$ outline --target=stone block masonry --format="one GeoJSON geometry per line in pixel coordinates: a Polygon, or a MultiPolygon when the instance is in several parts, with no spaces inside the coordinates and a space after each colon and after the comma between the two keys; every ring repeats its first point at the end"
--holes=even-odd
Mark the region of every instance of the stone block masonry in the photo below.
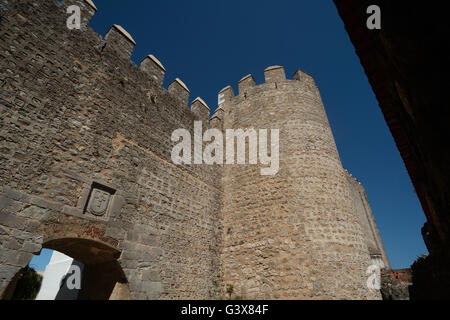
{"type": "MultiPolygon", "coordinates": [[[[190,129],[197,118],[187,107],[187,90],[169,92],[161,87],[163,66],[152,66],[157,60],[143,61],[142,70],[129,60],[134,43],[121,27],[113,26],[104,39],[91,29],[71,30],[66,29],[66,4],[52,1],[2,1],[0,36],[0,120],[1,144],[0,185],[5,186],[0,197],[1,204],[0,223],[2,227],[0,289],[4,287],[16,272],[30,261],[31,257],[54,239],[84,238],[106,245],[121,252],[118,260],[127,279],[132,297],[136,299],[156,299],[211,298],[220,296],[221,269],[219,260],[221,229],[220,217],[222,192],[220,188],[221,172],[213,167],[190,166],[178,167],[171,163],[171,131],[181,127],[190,129]],[[97,196],[110,205],[92,212],[87,207],[91,196],[97,196]]],[[[76,4],[84,5],[84,1],[69,1],[76,4]]]]}
{"type": "Polygon", "coordinates": [[[193,100],[189,109],[190,90],[181,79],[175,78],[166,90],[162,85],[166,70],[161,62],[151,54],[144,57],[139,67],[129,60],[136,42],[121,25],[113,25],[104,38],[94,32],[87,24],[97,10],[92,1],[82,0],[46,1],[24,0],[0,1],[0,293],[41,248],[55,249],[75,258],[97,272],[107,265],[110,279],[115,279],[107,294],[109,298],[156,299],[217,299],[226,295],[226,285],[233,285],[237,294],[247,298],[278,299],[378,299],[380,294],[367,289],[365,272],[370,262],[369,245],[375,243],[381,248],[373,220],[371,232],[360,222],[351,185],[341,164],[319,92],[312,77],[298,70],[292,80],[286,80],[283,67],[275,66],[265,69],[266,83],[257,86],[251,74],[238,83],[239,93],[236,97],[231,87],[224,88],[219,95],[220,105],[209,120],[210,109],[200,97],[193,100]],[[261,176],[259,165],[175,165],[171,160],[171,133],[180,127],[193,132],[195,121],[203,121],[203,128],[238,129],[280,129],[280,170],[276,176],[261,176]],[[67,5],[79,5],[83,19],[80,30],[66,28],[67,5]],[[111,271],[116,264],[121,272],[111,271]]]}

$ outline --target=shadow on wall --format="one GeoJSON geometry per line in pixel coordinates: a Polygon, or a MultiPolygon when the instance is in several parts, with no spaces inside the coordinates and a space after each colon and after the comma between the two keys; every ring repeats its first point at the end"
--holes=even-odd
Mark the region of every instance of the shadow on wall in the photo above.
{"type": "Polygon", "coordinates": [[[3,296],[3,300],[34,300],[38,293],[40,289],[42,281],[42,276],[33,269],[28,266],[24,267],[26,268],[21,269],[11,281],[9,285],[5,290],[3,296]]]}

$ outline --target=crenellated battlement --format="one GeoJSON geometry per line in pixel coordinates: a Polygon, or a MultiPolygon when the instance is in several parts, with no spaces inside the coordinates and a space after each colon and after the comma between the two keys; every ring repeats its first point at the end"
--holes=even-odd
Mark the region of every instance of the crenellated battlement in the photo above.
{"type": "Polygon", "coordinates": [[[354,180],[352,181],[358,184],[358,185],[362,185],[360,181],[355,177],[345,168],[344,169],[344,170],[347,174],[348,178],[354,180]]]}
{"type": "Polygon", "coordinates": [[[171,82],[168,87],[168,92],[175,96],[178,99],[182,102],[183,106],[188,106],[190,91],[188,88],[181,79],[177,78],[171,82]]]}
{"type": "Polygon", "coordinates": [[[136,43],[130,34],[122,27],[119,25],[115,24],[111,26],[105,37],[105,45],[106,49],[110,49],[115,51],[121,58],[126,59],[130,59],[136,43]]]}
{"type": "Polygon", "coordinates": [[[231,86],[227,86],[218,92],[218,107],[210,120],[212,121],[219,122],[223,120],[223,113],[226,108],[233,103],[234,98],[245,98],[255,90],[263,87],[269,85],[272,90],[274,84],[276,89],[278,83],[289,82],[300,82],[302,86],[304,86],[312,90],[317,89],[313,77],[305,72],[299,69],[293,74],[293,79],[291,80],[286,78],[284,67],[276,65],[265,68],[264,72],[265,82],[257,85],[252,74],[248,74],[238,81],[238,95],[235,94],[231,86]]]}
{"type": "Polygon", "coordinates": [[[166,71],[166,70],[162,64],[156,57],[151,54],[147,56],[141,61],[140,68],[143,71],[153,78],[158,85],[162,86],[164,79],[166,71]]]}
{"type": "Polygon", "coordinates": [[[227,86],[221,90],[218,95],[218,108],[220,108],[227,103],[230,102],[235,95],[233,90],[231,86],[227,86]]]}
{"type": "Polygon", "coordinates": [[[191,111],[200,119],[206,122],[208,121],[210,113],[210,109],[206,103],[205,104],[204,100],[199,97],[197,97],[191,104],[191,111]]]}
{"type": "Polygon", "coordinates": [[[63,7],[68,8],[73,5],[74,5],[80,8],[81,20],[81,30],[86,30],[90,21],[97,11],[97,8],[94,3],[90,0],[63,0],[62,3],[61,3],[63,7]]]}
{"type": "Polygon", "coordinates": [[[297,69],[293,76],[293,79],[299,81],[306,86],[307,86],[312,89],[313,88],[317,89],[314,78],[309,74],[299,69],[297,69]]]}
{"type": "MultiPolygon", "coordinates": [[[[108,31],[99,45],[101,51],[105,51],[113,52],[121,59],[126,60],[130,60],[135,47],[137,44],[133,37],[125,28],[118,24],[113,24],[108,31]]],[[[253,75],[249,74],[238,81],[238,93],[236,96],[231,86],[224,87],[219,93],[217,110],[211,116],[210,120],[219,121],[223,121],[223,113],[226,108],[226,104],[236,97],[244,95],[251,94],[252,89],[260,86],[255,81],[253,75]]],[[[166,69],[162,63],[152,54],[147,54],[141,61],[138,69],[154,81],[156,85],[162,87],[165,77],[166,69]]],[[[88,23],[98,10],[95,4],[92,0],[64,0],[59,4],[64,8],[74,5],[80,7],[82,20],[82,30],[89,28],[88,23]]],[[[181,79],[177,78],[168,84],[167,92],[188,109],[190,92],[186,84],[181,79]]],[[[266,68],[264,71],[265,82],[260,85],[275,84],[285,81],[293,81],[286,79],[284,67],[276,65],[266,68]]],[[[293,75],[293,79],[304,83],[308,85],[315,85],[314,80],[310,75],[298,69],[293,75]]],[[[199,116],[199,112],[203,109],[201,119],[204,115],[208,109],[194,106],[200,101],[193,100],[191,110],[199,116]]],[[[204,106],[201,102],[198,106],[204,106]]]]}
{"type": "MultiPolygon", "coordinates": [[[[238,93],[236,96],[231,86],[224,87],[219,93],[218,102],[218,107],[210,119],[214,122],[222,122],[226,104],[236,97],[246,96],[251,93],[254,88],[263,85],[280,83],[280,82],[297,80],[308,85],[315,85],[314,80],[310,75],[298,69],[293,76],[293,80],[286,79],[284,67],[276,65],[266,68],[264,71],[265,82],[260,85],[256,84],[253,75],[249,74],[238,81],[238,93]]],[[[135,47],[137,44],[133,37],[125,28],[118,24],[114,24],[109,29],[99,46],[101,52],[106,51],[113,52],[119,58],[125,60],[130,60],[135,47]]],[[[165,77],[166,69],[160,61],[152,54],[149,54],[141,60],[138,70],[146,74],[158,86],[162,87],[165,77]]],[[[63,0],[61,4],[64,8],[74,5],[80,7],[82,19],[82,29],[89,28],[88,23],[98,10],[96,6],[92,0],[63,0]]],[[[183,105],[188,109],[190,92],[186,84],[181,79],[177,78],[168,85],[167,92],[183,105]]],[[[209,108],[203,100],[195,99],[191,104],[190,110],[199,118],[204,119],[208,112],[206,119],[209,119],[209,108]]]]}
{"type": "Polygon", "coordinates": [[[93,9],[97,11],[97,8],[94,3],[90,0],[85,0],[85,2],[87,2],[93,9]]]}
{"type": "MultiPolygon", "coordinates": [[[[262,85],[284,82],[285,81],[299,81],[306,85],[315,85],[313,77],[305,72],[299,69],[294,73],[292,80],[286,78],[284,67],[280,66],[270,66],[264,70],[265,82],[259,85],[256,83],[252,74],[248,74],[238,81],[238,96],[249,92],[253,88],[262,85]]],[[[218,101],[219,106],[223,103],[231,100],[235,96],[231,86],[227,86],[219,92],[219,97],[218,101]]]]}
{"type": "MultiPolygon", "coordinates": [[[[99,46],[101,51],[106,50],[110,52],[115,52],[119,58],[131,61],[131,56],[137,43],[129,32],[125,28],[118,24],[114,24],[110,28],[103,39],[103,41],[99,46]]],[[[166,69],[160,61],[153,54],[149,54],[142,59],[140,64],[139,69],[152,79],[157,85],[164,89],[162,86],[165,78],[166,69]]],[[[80,8],[82,20],[82,30],[88,29],[88,24],[98,10],[96,6],[92,0],[63,0],[61,4],[64,8],[74,5],[80,8]]],[[[177,78],[168,84],[167,92],[184,106],[188,107],[190,91],[185,83],[181,79],[177,78]]],[[[200,97],[192,101],[191,111],[201,118],[205,118],[205,114],[208,113],[205,120],[209,120],[209,107],[200,97]]],[[[95,32],[92,28],[91,31],[95,32]]]]}
{"type": "Polygon", "coordinates": [[[63,0],[62,3],[63,6],[73,5],[77,5],[84,8],[86,7],[90,7],[92,9],[96,12],[98,10],[96,6],[92,0],[63,0]]]}
{"type": "MultiPolygon", "coordinates": [[[[200,96],[190,103],[190,89],[180,78],[175,78],[165,89],[163,85],[167,69],[154,54],[145,55],[138,66],[130,59],[137,42],[130,31],[120,24],[113,24],[103,37],[87,25],[98,10],[92,0],[71,0],[40,2],[30,0],[8,1],[2,8],[2,27],[0,34],[3,41],[10,41],[9,34],[16,33],[16,48],[25,53],[20,60],[27,69],[20,72],[38,72],[39,81],[33,83],[34,92],[29,92],[30,97],[37,97],[25,102],[14,89],[26,85],[19,83],[4,72],[0,82],[1,87],[5,84],[8,103],[14,103],[40,107],[57,101],[72,108],[86,108],[91,112],[104,112],[97,121],[104,123],[111,121],[106,128],[111,131],[115,126],[115,119],[121,119],[122,124],[127,123],[127,128],[122,128],[122,133],[128,132],[127,137],[144,144],[152,140],[158,140],[157,136],[180,127],[190,129],[194,119],[201,119],[208,123],[210,115],[210,108],[200,96]],[[69,18],[79,10],[82,24],[80,29],[68,27],[69,18]],[[48,95],[42,98],[39,91],[43,86],[55,91],[55,96],[48,95]],[[133,132],[134,125],[155,128],[150,134],[146,129],[133,132]],[[17,28],[17,23],[24,27],[17,28]]],[[[2,65],[17,65],[15,52],[6,51],[6,58],[2,65]]],[[[159,152],[161,157],[170,157],[166,147],[159,152]]],[[[58,120],[65,125],[73,119],[65,119],[58,120]]]]}
{"type": "Polygon", "coordinates": [[[284,72],[284,67],[280,66],[272,66],[265,69],[264,72],[265,79],[265,83],[275,83],[280,82],[286,80],[285,71],[284,72]]]}
{"type": "Polygon", "coordinates": [[[255,80],[251,74],[248,74],[240,80],[239,79],[238,86],[238,90],[239,94],[243,93],[244,92],[248,89],[256,86],[255,80]]]}

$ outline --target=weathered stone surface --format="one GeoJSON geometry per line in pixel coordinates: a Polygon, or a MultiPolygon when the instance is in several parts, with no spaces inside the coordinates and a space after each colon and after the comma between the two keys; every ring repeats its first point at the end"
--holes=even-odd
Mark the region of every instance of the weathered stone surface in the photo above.
{"type": "Polygon", "coordinates": [[[41,244],[30,242],[28,241],[24,243],[23,246],[22,250],[27,252],[35,254],[37,253],[41,250],[42,246],[41,244]]]}
{"type": "Polygon", "coordinates": [[[0,196],[0,210],[2,210],[6,211],[10,213],[16,213],[22,209],[23,205],[21,202],[17,201],[14,200],[5,196],[0,196]]]}
{"type": "Polygon", "coordinates": [[[371,254],[371,257],[375,257],[380,256],[386,269],[390,271],[390,264],[374,217],[364,188],[360,182],[347,171],[347,177],[350,187],[355,209],[357,214],[359,224],[363,233],[365,236],[365,240],[371,254]]]}
{"type": "Polygon", "coordinates": [[[57,202],[49,201],[39,197],[31,197],[30,202],[32,204],[42,208],[58,211],[62,210],[63,204],[57,202]]]}
{"type": "Polygon", "coordinates": [[[20,269],[19,267],[3,264],[1,265],[0,266],[0,285],[2,284],[4,285],[8,283],[20,269]]]}
{"type": "Polygon", "coordinates": [[[44,209],[36,206],[29,206],[18,213],[19,216],[21,216],[33,219],[40,220],[46,219],[49,215],[49,211],[48,209],[44,209]]]}
{"type": "Polygon", "coordinates": [[[18,229],[20,230],[23,228],[26,221],[25,219],[16,215],[8,213],[0,212],[0,225],[18,229]]]}
{"type": "Polygon", "coordinates": [[[123,229],[116,227],[109,227],[106,229],[105,236],[115,238],[113,239],[123,240],[125,236],[125,232],[123,229]]]}
{"type": "Polygon", "coordinates": [[[109,213],[108,213],[110,217],[118,217],[124,205],[125,201],[125,200],[122,196],[118,195],[114,195],[111,200],[111,203],[109,207],[109,213]]]}
{"type": "Polygon", "coordinates": [[[148,280],[154,282],[160,280],[159,273],[158,271],[150,270],[143,270],[142,275],[142,280],[148,280]]]}
{"type": "Polygon", "coordinates": [[[69,206],[65,205],[67,206],[63,206],[62,211],[64,214],[77,216],[81,216],[83,213],[83,211],[78,208],[69,206]]]}
{"type": "Polygon", "coordinates": [[[282,66],[266,69],[267,84],[257,85],[251,75],[239,82],[239,95],[235,97],[231,86],[222,90],[221,108],[215,113],[215,128],[235,128],[280,129],[280,171],[273,177],[259,175],[261,166],[174,165],[171,158],[172,132],[182,127],[193,133],[194,119],[203,119],[203,130],[211,125],[207,123],[208,107],[199,99],[194,102],[192,111],[188,109],[189,89],[177,78],[166,90],[160,86],[165,72],[151,57],[139,69],[129,59],[135,44],[131,36],[118,26],[113,26],[104,39],[86,25],[96,10],[84,0],[44,1],[21,0],[7,2],[3,8],[0,32],[0,112],[1,130],[0,177],[0,291],[42,246],[58,250],[90,263],[92,270],[102,264],[121,265],[125,279],[114,278],[133,299],[209,299],[224,296],[226,284],[233,284],[236,293],[249,298],[272,299],[363,299],[378,298],[380,294],[368,292],[365,286],[367,265],[370,261],[367,242],[359,224],[346,174],[341,164],[319,92],[311,76],[298,71],[293,80],[286,80],[282,66]],[[66,8],[67,4],[81,4],[84,14],[82,30],[66,29],[66,8]],[[93,190],[100,190],[110,195],[107,202],[97,198],[97,210],[91,211],[93,190]]]}
{"type": "Polygon", "coordinates": [[[3,195],[4,196],[10,199],[22,202],[28,202],[30,197],[28,195],[18,191],[10,188],[4,185],[2,193],[3,195]]]}

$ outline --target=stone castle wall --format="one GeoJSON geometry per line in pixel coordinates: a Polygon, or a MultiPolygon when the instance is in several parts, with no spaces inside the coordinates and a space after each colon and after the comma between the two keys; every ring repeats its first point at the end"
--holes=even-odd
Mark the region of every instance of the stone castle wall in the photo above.
{"type": "Polygon", "coordinates": [[[121,251],[120,261],[134,298],[209,298],[219,296],[220,264],[217,254],[220,250],[221,227],[219,217],[222,205],[221,172],[212,166],[174,166],[171,160],[171,133],[178,128],[192,129],[196,115],[187,108],[188,90],[179,80],[173,82],[167,90],[160,86],[163,67],[147,56],[139,68],[129,60],[135,42],[118,26],[112,27],[104,39],[89,28],[70,30],[66,27],[66,6],[73,3],[81,5],[83,18],[96,12],[84,1],[1,1],[0,52],[0,142],[1,146],[0,163],[1,206],[0,221],[0,291],[19,269],[28,263],[32,255],[56,238],[88,238],[121,251]],[[96,216],[85,211],[90,192],[96,185],[114,194],[106,215],[96,216]]]}
{"type": "Polygon", "coordinates": [[[387,254],[383,245],[379,231],[363,185],[346,170],[348,180],[351,190],[353,200],[359,223],[365,236],[366,243],[369,249],[369,252],[373,261],[376,262],[379,258],[383,263],[384,267],[388,270],[390,270],[390,265],[387,254]]]}
{"type": "MultiPolygon", "coordinates": [[[[97,10],[92,2],[87,0],[42,1],[24,0],[0,1],[0,293],[42,247],[58,250],[84,263],[88,270],[100,270],[101,266],[118,264],[123,273],[111,271],[111,276],[118,281],[109,296],[117,298],[152,299],[209,299],[224,296],[226,284],[234,285],[234,293],[248,298],[291,299],[380,299],[379,292],[368,291],[366,270],[370,262],[369,248],[373,235],[360,222],[353,189],[342,166],[318,89],[310,75],[297,71],[293,80],[286,80],[283,68],[275,66],[265,70],[266,83],[257,86],[250,75],[239,81],[239,93],[236,97],[230,86],[220,92],[223,101],[209,122],[209,109],[201,98],[195,99],[188,110],[189,88],[179,79],[175,79],[166,90],[163,86],[165,67],[152,55],[145,57],[139,67],[129,60],[136,42],[120,25],[113,25],[104,39],[86,25],[97,10]],[[171,159],[172,132],[181,127],[193,132],[194,120],[202,120],[204,129],[211,127],[223,129],[280,129],[280,168],[276,176],[261,176],[260,165],[174,165],[171,159]],[[68,30],[66,9],[71,3],[82,7],[82,30],[68,30]]],[[[86,278],[96,279],[97,272],[86,278]]]]}

